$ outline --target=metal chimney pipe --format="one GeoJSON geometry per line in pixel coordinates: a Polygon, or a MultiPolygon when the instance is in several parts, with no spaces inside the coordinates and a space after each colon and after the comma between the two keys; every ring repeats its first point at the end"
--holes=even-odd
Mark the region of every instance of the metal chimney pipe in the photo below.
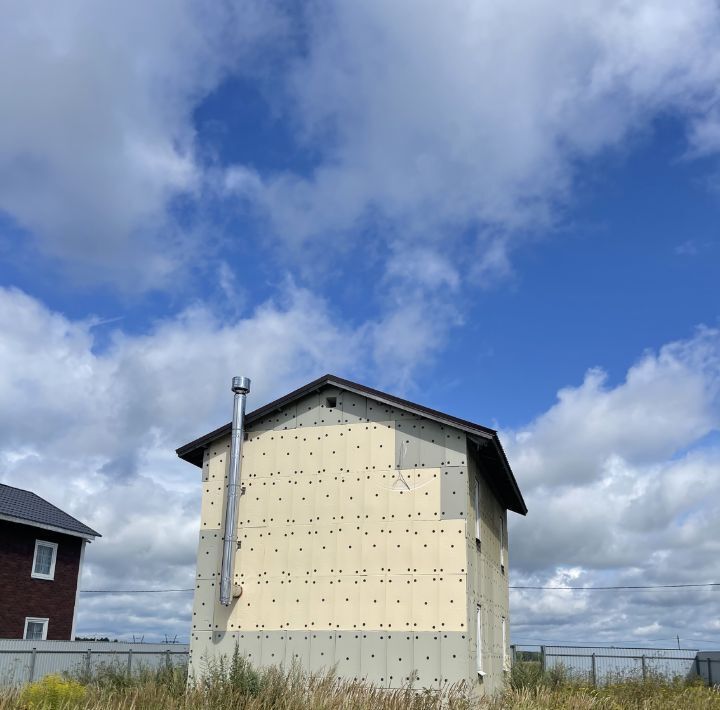
{"type": "Polygon", "coordinates": [[[240,489],[240,485],[246,397],[250,390],[250,379],[246,377],[233,377],[231,388],[234,394],[234,401],[226,503],[220,590],[220,603],[229,607],[233,596],[234,570],[235,557],[237,548],[237,511],[240,489]]]}

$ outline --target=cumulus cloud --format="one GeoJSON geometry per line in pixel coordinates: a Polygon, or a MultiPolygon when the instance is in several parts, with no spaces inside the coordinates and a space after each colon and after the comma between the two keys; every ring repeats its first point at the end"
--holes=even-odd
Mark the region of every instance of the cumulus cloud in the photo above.
{"type": "MultiPolygon", "coordinates": [[[[464,298],[476,288],[493,287],[513,274],[512,252],[561,225],[581,165],[608,151],[628,150],[637,136],[650,132],[658,116],[672,116],[687,129],[687,158],[717,152],[715,111],[720,85],[720,8],[711,0],[694,0],[679,7],[663,0],[568,2],[521,0],[499,3],[453,0],[444,3],[372,0],[360,3],[308,3],[306,50],[290,64],[290,71],[279,83],[286,90],[281,108],[294,124],[298,143],[316,158],[312,168],[265,171],[250,165],[230,165],[225,173],[224,194],[231,200],[233,194],[264,217],[288,261],[323,265],[352,245],[387,257],[376,266],[382,292],[385,347],[392,358],[422,347],[429,358],[438,351],[431,346],[463,318],[464,298]],[[429,322],[418,315],[429,310],[451,315],[429,322]],[[396,347],[395,331],[409,335],[407,348],[396,347]]],[[[602,385],[589,376],[586,390],[602,385]]]]}
{"type": "Polygon", "coordinates": [[[264,39],[278,34],[282,25],[271,4],[251,0],[207,5],[190,0],[177,2],[101,4],[79,0],[69,3],[4,3],[0,33],[0,91],[7,97],[0,122],[0,212],[5,212],[48,254],[59,257],[84,274],[103,266],[102,279],[157,287],[182,262],[189,238],[172,217],[172,201],[183,195],[200,194],[203,176],[196,154],[192,110],[228,71],[238,71],[264,39]]]}
{"type": "Polygon", "coordinates": [[[648,127],[658,114],[672,113],[687,122],[689,155],[715,153],[720,55],[715,39],[720,28],[720,11],[712,0],[691,0],[680,7],[658,0],[577,3],[518,0],[501,4],[451,0],[440,8],[430,2],[309,3],[303,11],[302,42],[289,41],[292,16],[284,15],[281,4],[241,0],[205,5],[196,2],[126,3],[112,8],[80,0],[71,4],[7,5],[0,43],[0,90],[14,99],[6,105],[0,133],[0,208],[47,252],[86,272],[105,266],[103,277],[156,286],[197,249],[190,232],[173,219],[178,198],[199,205],[210,192],[243,196],[273,223],[276,236],[295,244],[356,242],[368,239],[367,224],[382,224],[379,240],[437,249],[470,242],[473,257],[462,271],[476,281],[508,270],[508,256],[519,234],[554,222],[554,207],[568,199],[577,163],[648,127]],[[267,77],[272,71],[274,112],[293,129],[297,145],[317,158],[311,171],[259,171],[249,163],[230,166],[224,180],[217,181],[197,154],[193,112],[225,76],[267,77]],[[282,50],[284,62],[268,61],[282,50]]]}
{"type": "MultiPolygon", "coordinates": [[[[174,448],[226,422],[230,416],[230,378],[237,373],[251,374],[253,381],[250,407],[264,403],[328,371],[364,379],[375,377],[395,391],[401,391],[418,360],[426,357],[428,345],[405,339],[404,349],[395,341],[407,320],[369,321],[350,326],[335,318],[325,302],[286,279],[278,296],[241,315],[220,317],[207,303],[198,303],[173,316],[157,320],[145,332],[132,335],[94,318],[72,320],[16,288],[0,290],[0,482],[31,489],[98,530],[104,537],[89,547],[83,589],[184,588],[192,586],[199,521],[199,478],[190,466],[176,459],[174,448]],[[397,360],[386,360],[394,347],[397,360]]],[[[100,596],[84,595],[79,616],[80,633],[159,636],[187,632],[190,598],[181,596],[100,596]]]]}
{"type": "Polygon", "coordinates": [[[657,353],[648,353],[629,369],[623,382],[613,387],[607,385],[607,374],[598,368],[589,370],[580,386],[559,390],[557,403],[525,429],[513,435],[516,445],[516,465],[523,470],[525,481],[531,485],[555,485],[564,481],[577,482],[579,478],[596,479],[601,468],[615,455],[631,463],[649,463],[661,457],[667,457],[717,428],[719,413],[718,394],[720,386],[720,354],[717,330],[702,328],[692,340],[667,344],[657,353]],[[551,468],[546,465],[549,451],[553,455],[551,468]]]}
{"type": "Polygon", "coordinates": [[[294,63],[289,90],[301,139],[320,153],[318,163],[310,175],[292,172],[261,174],[239,165],[228,184],[266,210],[278,233],[293,243],[357,234],[357,225],[381,218],[417,243],[452,244],[474,241],[505,269],[508,234],[549,225],[554,220],[554,207],[568,199],[577,163],[649,127],[657,114],[670,112],[686,122],[689,142],[707,152],[716,149],[715,129],[708,112],[718,97],[720,11],[712,0],[693,0],[680,6],[660,0],[573,3],[518,0],[504,3],[451,2],[371,2],[308,5],[308,51],[294,63]]]}
{"type": "MultiPolygon", "coordinates": [[[[577,586],[691,584],[719,581],[720,573],[715,541],[720,533],[720,449],[715,438],[720,427],[720,331],[701,327],[690,340],[669,343],[655,352],[647,352],[629,369],[623,381],[609,386],[606,375],[597,368],[590,370],[581,384],[560,390],[557,403],[523,429],[503,434],[509,456],[520,479],[530,511],[528,518],[511,520],[513,584],[551,586],[577,586]]],[[[628,634],[668,641],[677,632],[689,643],[708,637],[699,618],[713,618],[720,613],[720,598],[711,589],[643,592],[518,592],[514,594],[516,635],[544,640],[628,641],[628,634]],[[547,616],[542,609],[572,599],[563,613],[547,616]]]]}
{"type": "MultiPolygon", "coordinates": [[[[328,369],[376,380],[384,367],[369,373],[366,365],[375,349],[385,355],[377,323],[365,323],[352,328],[336,323],[323,302],[287,281],[283,296],[235,319],[218,319],[207,305],[198,304],[136,336],[118,331],[100,340],[96,330],[109,327],[94,320],[71,320],[18,290],[0,290],[0,477],[4,483],[31,488],[98,529],[105,537],[89,546],[84,589],[190,588],[198,529],[199,475],[173,455],[174,447],[229,420],[229,378],[240,371],[254,375],[252,401],[261,404],[328,369]]],[[[690,338],[642,355],[619,383],[611,384],[594,368],[580,385],[564,387],[552,408],[520,430],[501,434],[531,510],[527,518],[511,517],[510,567],[512,584],[576,586],[691,583],[720,580],[716,543],[720,532],[720,448],[712,437],[720,424],[717,387],[720,332],[705,327],[690,338]]],[[[660,591],[629,594],[560,591],[513,593],[513,626],[516,640],[627,641],[632,635],[649,643],[681,633],[686,642],[707,637],[697,619],[718,617],[720,596],[709,590],[660,591]]],[[[158,636],[187,633],[190,595],[86,596],[82,600],[79,620],[81,633],[158,636]]],[[[394,390],[406,372],[398,365],[394,390]]]]}
{"type": "MultiPolygon", "coordinates": [[[[263,403],[319,375],[325,369],[347,372],[361,359],[357,335],[334,323],[320,300],[288,283],[283,298],[259,306],[250,314],[232,321],[220,321],[207,306],[199,305],[158,323],[147,334],[132,336],[116,331],[107,346],[99,350],[93,320],[72,321],[17,290],[0,290],[0,418],[0,480],[7,484],[30,488],[98,530],[104,537],[89,547],[83,585],[84,589],[171,588],[192,586],[199,513],[199,478],[188,465],[175,459],[175,447],[228,421],[230,414],[229,380],[234,373],[251,373],[254,378],[252,402],[263,403]]],[[[83,598],[79,624],[83,633],[187,633],[189,599],[151,597],[83,598]]]]}

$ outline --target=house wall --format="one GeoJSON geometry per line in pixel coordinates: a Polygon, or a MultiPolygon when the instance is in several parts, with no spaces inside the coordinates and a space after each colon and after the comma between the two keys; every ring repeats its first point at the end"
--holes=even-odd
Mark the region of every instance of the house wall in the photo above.
{"type": "Polygon", "coordinates": [[[468,536],[469,492],[466,438],[462,432],[347,392],[326,388],[251,426],[244,444],[242,478],[245,491],[239,503],[239,537],[242,545],[236,556],[235,580],[243,592],[227,609],[218,603],[225,490],[230,441],[228,436],[214,442],[204,453],[201,525],[191,640],[191,673],[201,674],[208,660],[238,648],[257,665],[298,662],[309,671],[337,665],[338,674],[391,687],[402,685],[416,670],[418,687],[438,687],[442,682],[477,681],[468,603],[468,536]],[[337,406],[331,410],[324,404],[329,396],[337,397],[337,406]]]}
{"type": "Polygon", "coordinates": [[[81,547],[80,538],[12,522],[0,521],[0,637],[22,639],[26,617],[49,618],[47,640],[67,640],[71,638],[81,547]],[[35,579],[31,577],[35,543],[38,539],[58,544],[54,580],[35,579]]]}
{"type": "Polygon", "coordinates": [[[468,577],[469,622],[473,641],[473,667],[477,668],[476,650],[477,608],[479,603],[481,615],[482,664],[485,675],[482,679],[483,691],[492,694],[501,689],[509,666],[510,655],[507,527],[507,512],[499,502],[484,473],[482,463],[471,443],[469,447],[470,500],[468,504],[471,518],[466,539],[469,572],[468,577]],[[476,540],[474,504],[474,491],[479,482],[480,488],[480,545],[476,540]],[[503,648],[502,618],[506,618],[506,636],[503,648]],[[503,545],[504,565],[501,565],[501,545],[503,545]]]}

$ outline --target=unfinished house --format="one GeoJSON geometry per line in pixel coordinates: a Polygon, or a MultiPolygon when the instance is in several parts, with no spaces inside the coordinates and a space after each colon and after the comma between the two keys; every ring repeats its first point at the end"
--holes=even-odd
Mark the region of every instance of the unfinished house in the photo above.
{"type": "Polygon", "coordinates": [[[414,678],[415,687],[433,688],[463,680],[488,694],[501,688],[509,668],[509,616],[507,510],[526,515],[526,506],[495,431],[329,374],[245,415],[244,400],[250,384],[244,377],[233,380],[236,402],[233,422],[177,449],[178,456],[202,470],[202,507],[191,639],[191,674],[202,675],[207,660],[234,653],[235,646],[257,666],[298,664],[314,672],[334,666],[340,676],[368,680],[380,686],[397,687],[414,678]]]}

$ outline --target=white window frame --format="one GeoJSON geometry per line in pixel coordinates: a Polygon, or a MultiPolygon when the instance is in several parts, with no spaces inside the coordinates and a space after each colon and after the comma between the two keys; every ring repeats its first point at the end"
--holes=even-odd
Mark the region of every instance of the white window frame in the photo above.
{"type": "Polygon", "coordinates": [[[475,477],[474,504],[475,522],[475,534],[476,542],[480,544],[481,538],[481,521],[480,498],[480,478],[478,474],[475,477]]]}
{"type": "Polygon", "coordinates": [[[500,548],[500,562],[501,570],[504,574],[505,570],[505,523],[503,514],[501,512],[500,517],[500,532],[499,536],[500,548]]]}
{"type": "Polygon", "coordinates": [[[476,609],[476,667],[478,675],[482,677],[485,675],[483,663],[482,640],[482,608],[480,604],[477,604],[476,609]]]}
{"type": "MultiPolygon", "coordinates": [[[[29,623],[38,623],[42,624],[43,629],[42,634],[42,638],[39,640],[47,640],[47,635],[49,622],[49,618],[26,617],[25,622],[23,634],[23,639],[28,641],[27,637],[28,627],[29,623]]],[[[36,638],[31,640],[37,640],[36,638]]]]}
{"type": "Polygon", "coordinates": [[[36,579],[49,580],[54,580],[55,569],[57,556],[58,544],[52,542],[36,539],[31,572],[31,577],[36,579]],[[49,574],[40,573],[35,571],[37,559],[38,547],[41,545],[52,548],[52,560],[49,574]]]}

